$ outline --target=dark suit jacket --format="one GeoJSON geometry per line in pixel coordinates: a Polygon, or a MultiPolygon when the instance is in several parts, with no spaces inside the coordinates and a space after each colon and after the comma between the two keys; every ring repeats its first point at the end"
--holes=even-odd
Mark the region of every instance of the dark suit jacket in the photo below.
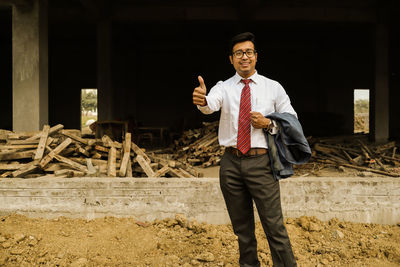
{"type": "Polygon", "coordinates": [[[264,131],[268,146],[271,164],[274,177],[278,180],[284,178],[290,177],[293,173],[293,164],[305,164],[310,158],[312,153],[308,143],[305,137],[300,123],[294,115],[289,113],[279,113],[275,112],[266,116],[268,118],[275,121],[278,127],[278,133],[272,136],[266,129],[264,131]]]}

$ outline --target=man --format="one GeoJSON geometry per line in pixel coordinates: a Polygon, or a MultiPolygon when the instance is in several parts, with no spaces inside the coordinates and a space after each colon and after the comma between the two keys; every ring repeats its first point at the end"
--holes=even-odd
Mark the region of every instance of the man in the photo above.
{"type": "Polygon", "coordinates": [[[255,46],[255,38],[252,33],[247,32],[235,36],[231,41],[229,59],[237,73],[228,80],[218,82],[206,96],[206,87],[202,77],[198,76],[199,86],[194,89],[193,96],[193,102],[205,115],[221,110],[218,136],[220,145],[227,147],[220,163],[220,184],[234,231],[238,237],[240,258],[239,262],[241,267],[251,267],[260,266],[257,254],[257,242],[255,236],[255,230],[253,206],[254,199],[270,248],[273,262],[275,267],[283,266],[287,267],[297,266],[286,229],[283,222],[280,198],[279,181],[272,175],[268,150],[264,129],[274,134],[277,125],[265,116],[274,112],[296,114],[285,91],[279,83],[258,74],[255,68],[258,56],[255,46]]]}

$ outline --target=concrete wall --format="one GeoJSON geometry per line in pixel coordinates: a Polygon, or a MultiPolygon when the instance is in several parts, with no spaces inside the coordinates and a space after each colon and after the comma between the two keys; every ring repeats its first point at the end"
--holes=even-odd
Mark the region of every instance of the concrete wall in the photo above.
{"type": "MultiPolygon", "coordinates": [[[[70,179],[52,178],[38,178],[36,179],[0,179],[0,214],[19,213],[34,217],[42,217],[51,218],[59,216],[86,218],[92,218],[106,216],[133,217],[143,221],[173,217],[179,212],[187,217],[213,224],[230,223],[219,187],[219,181],[215,178],[189,179],[167,178],[148,179],[142,178],[133,179],[113,178],[74,178],[70,179]]],[[[315,216],[323,221],[335,217],[345,221],[393,224],[400,222],[400,180],[395,178],[324,178],[293,178],[281,181],[281,194],[284,213],[285,217],[315,216]]]]}

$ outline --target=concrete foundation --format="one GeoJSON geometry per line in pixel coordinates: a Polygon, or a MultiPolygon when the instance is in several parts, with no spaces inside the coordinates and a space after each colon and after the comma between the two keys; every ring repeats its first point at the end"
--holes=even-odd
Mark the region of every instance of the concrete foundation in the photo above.
{"type": "MultiPolygon", "coordinates": [[[[103,216],[132,217],[142,221],[149,221],[173,217],[178,213],[200,221],[215,224],[221,224],[230,223],[217,178],[186,179],[172,178],[158,178],[154,179],[138,178],[57,178],[13,179],[0,180],[0,214],[18,213],[33,217],[39,217],[52,218],[60,216],[90,219],[103,216]]],[[[400,179],[392,178],[316,178],[293,178],[281,181],[281,191],[282,205],[285,217],[315,216],[321,220],[328,220],[335,217],[341,220],[356,222],[391,224],[400,223],[400,179]]]]}

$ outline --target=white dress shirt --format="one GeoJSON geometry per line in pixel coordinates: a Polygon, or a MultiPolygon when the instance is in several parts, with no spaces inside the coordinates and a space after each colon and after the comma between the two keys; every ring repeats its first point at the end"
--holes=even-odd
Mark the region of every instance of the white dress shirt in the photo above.
{"type": "MultiPolygon", "coordinates": [[[[244,85],[241,81],[242,77],[237,73],[232,77],[225,81],[219,81],[210,91],[206,97],[207,102],[207,106],[198,106],[199,110],[205,114],[210,114],[221,109],[218,138],[221,146],[230,147],[228,146],[236,147],[237,142],[239,111],[241,94],[244,85]]],[[[286,112],[297,115],[290,103],[290,99],[281,85],[277,82],[256,73],[247,79],[251,79],[250,85],[251,95],[251,110],[259,112],[265,116],[276,111],[280,113],[286,112]]],[[[251,148],[267,148],[266,139],[262,129],[257,129],[251,126],[251,148]]]]}

